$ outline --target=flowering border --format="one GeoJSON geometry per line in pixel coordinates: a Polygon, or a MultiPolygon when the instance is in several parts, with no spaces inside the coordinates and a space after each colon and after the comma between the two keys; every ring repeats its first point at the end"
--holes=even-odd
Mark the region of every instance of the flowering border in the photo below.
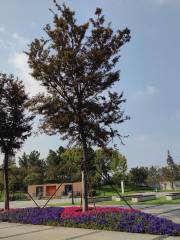
{"type": "Polygon", "coordinates": [[[180,236],[180,224],[177,224],[168,219],[162,218],[136,210],[127,209],[123,208],[111,207],[105,207],[89,208],[90,211],[84,212],[78,207],[48,207],[46,208],[30,208],[12,209],[8,211],[0,211],[0,221],[5,221],[21,223],[28,224],[35,224],[54,225],[74,227],[78,227],[95,229],[99,229],[119,231],[129,232],[136,233],[144,233],[164,235],[175,236],[180,236]]]}

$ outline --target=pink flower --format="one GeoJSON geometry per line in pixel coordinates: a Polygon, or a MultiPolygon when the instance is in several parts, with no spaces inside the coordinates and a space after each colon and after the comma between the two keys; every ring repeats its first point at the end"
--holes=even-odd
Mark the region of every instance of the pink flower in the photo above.
{"type": "Polygon", "coordinates": [[[109,207],[97,207],[96,209],[91,207],[90,207],[88,211],[84,212],[81,211],[83,210],[79,207],[66,207],[62,213],[61,214],[61,218],[64,219],[72,218],[76,217],[91,216],[98,214],[113,213],[130,212],[138,212],[138,210],[134,210],[125,208],[109,207]]]}

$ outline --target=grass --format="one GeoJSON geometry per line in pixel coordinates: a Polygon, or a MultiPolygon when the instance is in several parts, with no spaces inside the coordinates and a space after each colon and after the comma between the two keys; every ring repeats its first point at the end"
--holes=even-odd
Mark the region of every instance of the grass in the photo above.
{"type": "MultiPolygon", "coordinates": [[[[180,199],[172,200],[166,200],[166,198],[165,197],[161,197],[154,200],[152,200],[136,203],[129,201],[128,202],[132,205],[156,205],[163,204],[161,205],[166,204],[180,204],[180,199]]],[[[127,204],[123,201],[116,201],[112,200],[114,201],[109,201],[99,202],[98,205],[125,205],[127,204]]]]}
{"type": "MultiPolygon", "coordinates": [[[[161,197],[159,198],[158,198],[154,200],[147,201],[136,203],[134,203],[130,201],[127,201],[132,205],[156,205],[163,204],[161,205],[166,204],[180,204],[180,199],[172,200],[166,200],[166,198],[165,197],[161,197]]],[[[114,201],[105,201],[96,203],[96,205],[106,206],[107,205],[113,205],[126,206],[126,203],[123,201],[118,201],[112,200],[114,201]]],[[[77,202],[73,205],[70,203],[65,202],[63,203],[50,204],[47,206],[79,206],[80,204],[81,203],[77,202]]]]}
{"type": "MultiPolygon", "coordinates": [[[[155,190],[149,187],[139,186],[125,186],[125,195],[130,195],[138,192],[139,193],[147,192],[151,192],[155,190]]],[[[104,186],[103,185],[100,189],[96,190],[97,196],[110,196],[117,195],[117,192],[112,190],[112,187],[108,185],[104,186]]],[[[117,186],[114,187],[118,190],[118,192],[122,193],[121,192],[121,187],[117,186]]]]}
{"type": "MultiPolygon", "coordinates": [[[[155,190],[153,188],[145,186],[139,186],[129,185],[125,185],[125,195],[129,195],[138,193],[151,192],[155,192],[155,190]]],[[[117,193],[118,192],[113,191],[111,186],[110,185],[106,185],[104,186],[103,186],[98,189],[96,189],[96,192],[97,196],[110,196],[117,195],[117,193]]],[[[158,190],[158,192],[180,192],[180,190],[158,190]]],[[[121,192],[121,187],[119,186],[114,186],[118,191],[120,194],[121,192]]]]}
{"type": "Polygon", "coordinates": [[[72,203],[68,202],[70,203],[65,202],[63,203],[58,203],[52,204],[48,204],[48,206],[56,207],[56,206],[80,206],[80,203],[79,202],[75,202],[75,203],[76,204],[72,205],[72,203]]]}

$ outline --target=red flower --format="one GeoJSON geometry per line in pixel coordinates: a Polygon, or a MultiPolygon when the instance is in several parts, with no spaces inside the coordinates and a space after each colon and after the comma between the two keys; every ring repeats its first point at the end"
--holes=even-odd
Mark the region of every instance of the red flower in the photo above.
{"type": "Polygon", "coordinates": [[[62,213],[61,214],[61,218],[64,219],[72,218],[76,217],[91,216],[98,214],[112,213],[129,212],[138,212],[138,210],[126,209],[126,208],[108,207],[97,207],[96,209],[91,207],[88,211],[84,212],[82,210],[80,207],[66,207],[62,213]]]}

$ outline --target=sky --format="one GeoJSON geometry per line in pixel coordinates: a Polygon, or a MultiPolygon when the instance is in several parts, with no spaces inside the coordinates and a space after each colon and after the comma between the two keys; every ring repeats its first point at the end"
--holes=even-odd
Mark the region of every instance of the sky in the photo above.
{"type": "MultiPolygon", "coordinates": [[[[121,145],[119,140],[114,141],[118,147],[119,151],[127,157],[129,168],[137,166],[152,166],[150,165],[162,166],[166,164],[166,160],[167,150],[169,149],[176,162],[180,164],[180,51],[180,29],[179,25],[180,21],[180,0],[93,0],[89,1],[79,0],[65,0],[64,2],[71,7],[75,11],[78,22],[81,23],[92,17],[96,7],[101,7],[108,22],[112,22],[112,26],[114,30],[128,27],[131,31],[131,41],[123,47],[118,67],[121,71],[121,80],[116,86],[116,92],[124,91],[124,96],[127,100],[123,107],[126,113],[132,119],[118,126],[120,133],[124,135],[130,135],[124,141],[126,145],[121,145]]],[[[30,70],[27,63],[27,58],[24,52],[28,49],[28,45],[34,38],[38,38],[44,35],[43,28],[46,24],[52,22],[52,14],[48,9],[55,9],[52,0],[1,0],[0,15],[0,71],[13,74],[23,80],[27,91],[31,96],[43,90],[30,75],[30,70]]],[[[24,152],[29,153],[33,150],[39,150],[42,158],[47,156],[49,149],[55,150],[61,145],[66,146],[59,136],[51,136],[33,134],[26,142],[16,156],[16,160],[24,152]]],[[[0,163],[4,157],[0,154],[0,163]]],[[[37,128],[37,120],[34,127],[37,128]]]]}

